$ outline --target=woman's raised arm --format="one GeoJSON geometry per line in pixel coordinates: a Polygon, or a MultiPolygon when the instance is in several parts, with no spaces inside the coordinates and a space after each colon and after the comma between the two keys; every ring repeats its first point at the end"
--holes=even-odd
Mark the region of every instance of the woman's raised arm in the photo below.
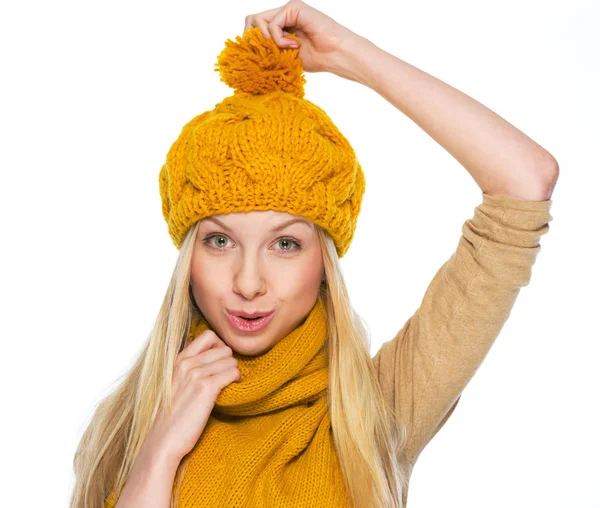
{"type": "Polygon", "coordinates": [[[475,208],[474,217],[464,222],[456,250],[436,273],[426,290],[420,306],[393,339],[383,344],[373,359],[385,397],[392,403],[401,424],[407,424],[409,429],[408,460],[413,463],[427,443],[434,437],[452,413],[464,389],[484,360],[510,314],[521,288],[528,285],[536,257],[541,248],[540,237],[549,231],[551,201],[530,201],[491,196],[483,193],[481,204],[475,208]]]}
{"type": "Polygon", "coordinates": [[[558,163],[551,154],[493,111],[459,90],[381,49],[367,39],[355,34],[346,38],[330,64],[330,72],[365,85],[378,93],[412,120],[445,149],[469,172],[483,193],[493,196],[538,201],[550,199],[558,177],[558,163]]]}

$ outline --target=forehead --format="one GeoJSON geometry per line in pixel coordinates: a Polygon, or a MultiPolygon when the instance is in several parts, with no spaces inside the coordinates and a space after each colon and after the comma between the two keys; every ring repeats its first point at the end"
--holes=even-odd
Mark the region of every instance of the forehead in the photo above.
{"type": "Polygon", "coordinates": [[[216,223],[225,227],[233,228],[246,227],[255,227],[274,228],[283,226],[290,223],[302,225],[304,224],[312,229],[313,223],[304,217],[295,215],[285,212],[270,210],[254,210],[247,212],[239,212],[223,214],[215,214],[209,217],[206,217],[200,221],[210,224],[216,223]]]}

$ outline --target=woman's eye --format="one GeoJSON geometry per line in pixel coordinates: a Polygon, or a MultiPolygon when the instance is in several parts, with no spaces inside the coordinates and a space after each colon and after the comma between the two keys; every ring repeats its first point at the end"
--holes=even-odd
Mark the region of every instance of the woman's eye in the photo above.
{"type": "Polygon", "coordinates": [[[222,235],[210,235],[204,239],[204,242],[217,249],[218,250],[223,250],[228,238],[222,235]],[[218,239],[217,245],[216,245],[210,241],[213,239],[218,239]],[[219,240],[224,240],[222,241],[219,240]]]}
{"type": "Polygon", "coordinates": [[[296,241],[290,238],[282,238],[275,243],[287,246],[280,250],[282,250],[285,252],[295,252],[301,250],[301,245],[296,241]],[[296,248],[293,248],[294,244],[296,248]]]}
{"type": "MultiPolygon", "coordinates": [[[[213,234],[205,238],[203,241],[214,249],[221,251],[225,250],[229,240],[225,235],[213,234]],[[215,242],[211,242],[214,238],[215,242]]],[[[291,238],[280,238],[275,244],[275,245],[279,244],[282,248],[276,249],[285,254],[296,252],[302,249],[300,243],[291,238]]]]}

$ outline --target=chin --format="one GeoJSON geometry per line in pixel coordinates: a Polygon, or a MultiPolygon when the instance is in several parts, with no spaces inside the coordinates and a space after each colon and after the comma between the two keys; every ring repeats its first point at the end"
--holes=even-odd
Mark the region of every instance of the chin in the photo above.
{"type": "Polygon", "coordinates": [[[264,337],[245,337],[235,337],[234,339],[227,341],[227,344],[232,350],[241,355],[248,356],[257,356],[267,352],[275,345],[270,343],[266,343],[264,337]]]}

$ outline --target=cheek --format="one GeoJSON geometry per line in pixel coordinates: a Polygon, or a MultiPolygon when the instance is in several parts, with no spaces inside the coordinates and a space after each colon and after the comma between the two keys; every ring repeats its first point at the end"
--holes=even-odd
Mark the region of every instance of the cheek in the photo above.
{"type": "Polygon", "coordinates": [[[199,302],[203,299],[209,300],[213,300],[218,291],[222,292],[227,286],[223,274],[228,272],[220,267],[216,266],[211,262],[210,258],[201,254],[195,253],[193,258],[191,267],[192,289],[197,302],[199,302]]]}
{"type": "Polygon", "coordinates": [[[312,294],[316,288],[318,288],[320,284],[322,268],[318,259],[299,264],[291,264],[284,270],[276,274],[274,281],[276,293],[284,299],[298,298],[306,295],[312,298],[312,294]]]}

